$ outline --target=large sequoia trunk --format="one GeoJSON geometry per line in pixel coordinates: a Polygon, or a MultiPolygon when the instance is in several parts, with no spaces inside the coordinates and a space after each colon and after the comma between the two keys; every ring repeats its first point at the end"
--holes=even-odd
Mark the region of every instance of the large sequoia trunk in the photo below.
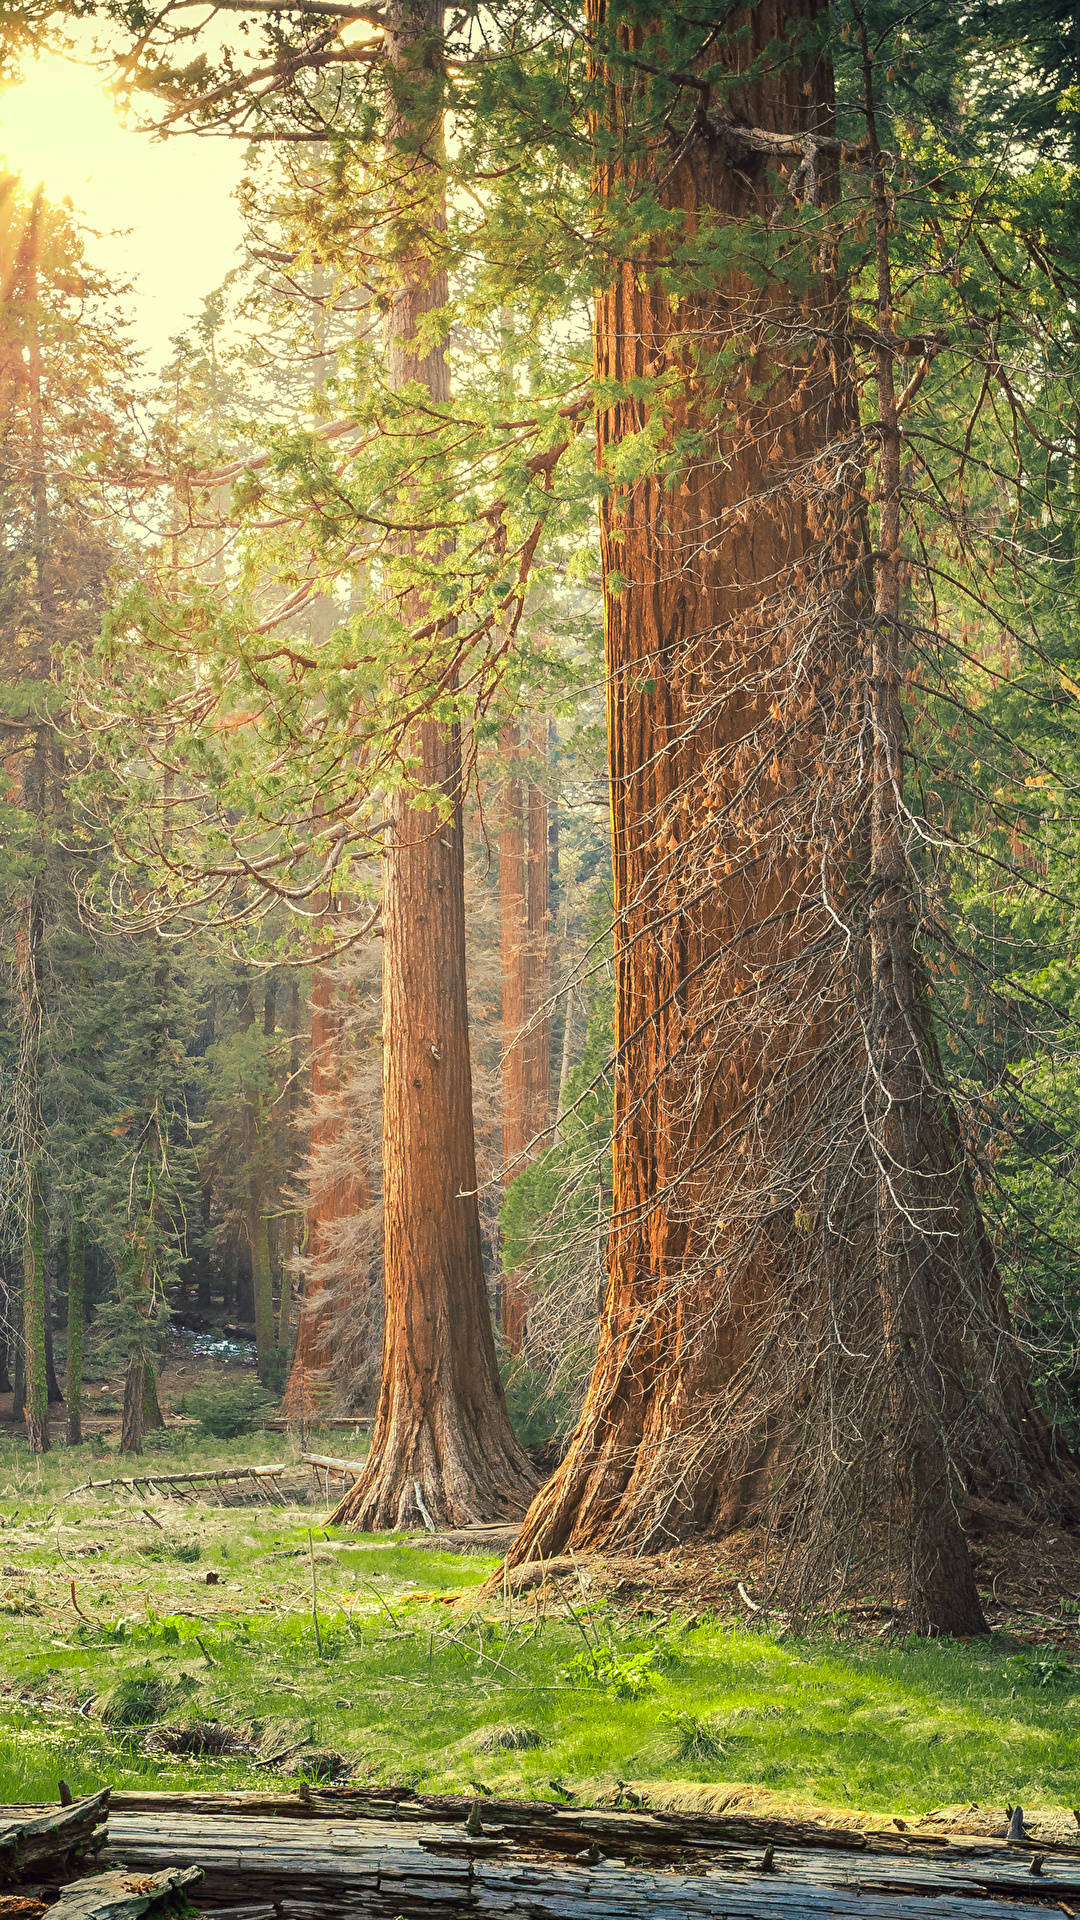
{"type": "Polygon", "coordinates": [[[772,0],[729,19],[722,43],[701,24],[703,57],[749,77],[718,98],[694,89],[682,128],[667,97],[648,138],[650,72],[695,58],[600,0],[590,0],[603,108],[597,143],[599,200],[616,211],[654,180],[676,236],[706,262],[673,296],[673,273],[649,275],[644,239],[597,298],[596,375],[617,397],[598,414],[600,460],[655,425],[646,382],[662,384],[672,472],[608,485],[602,508],[616,918],[616,1051],[613,1218],[598,1358],[580,1422],[560,1471],[535,1502],[512,1554],[516,1561],[575,1547],[650,1548],[765,1517],[774,1525],[782,1571],[805,1592],[885,1564],[919,1628],[967,1633],[983,1626],[958,1511],[973,1484],[1028,1502],[1064,1492],[1027,1392],[929,1034],[912,942],[908,873],[883,871],[899,847],[882,809],[902,791],[902,733],[885,740],[879,700],[883,620],[898,634],[872,550],[856,389],[845,342],[846,313],[819,222],[835,188],[830,70],[815,46],[819,0],[772,0]],[[799,181],[812,237],[799,238],[799,181]]]}
{"type": "MultiPolygon", "coordinates": [[[[444,797],[439,811],[417,804],[407,789],[397,789],[390,803],[384,879],[383,1044],[385,1312],[381,1384],[368,1466],[332,1518],[360,1529],[483,1521],[520,1513],[536,1479],[510,1428],[500,1382],[481,1256],[467,1006],[460,736],[456,727],[427,719],[417,723],[411,743],[417,787],[444,797]]],[[[403,166],[398,266],[400,285],[388,321],[389,378],[398,391],[417,382],[441,405],[450,399],[446,351],[423,341],[424,318],[447,305],[446,270],[434,266],[423,228],[437,234],[445,220],[437,78],[442,58],[442,0],[393,0],[386,10],[386,55],[390,71],[388,150],[403,166]]],[[[415,594],[407,614],[418,619],[423,611],[415,594]]]]}

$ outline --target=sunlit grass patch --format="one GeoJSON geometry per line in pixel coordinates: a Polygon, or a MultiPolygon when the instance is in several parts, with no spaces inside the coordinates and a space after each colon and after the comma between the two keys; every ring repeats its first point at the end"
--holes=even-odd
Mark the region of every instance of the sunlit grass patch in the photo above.
{"type": "MultiPolygon", "coordinates": [[[[916,1812],[963,1800],[1072,1805],[1080,1769],[1080,1670],[1060,1652],[1000,1643],[852,1643],[783,1637],[723,1618],[629,1618],[614,1604],[575,1599],[540,1610],[535,1596],[479,1595],[493,1558],[428,1551],[416,1538],[335,1535],[318,1509],[230,1508],[117,1494],[73,1495],[73,1461],[35,1464],[0,1453],[0,1798],[55,1800],[60,1776],[77,1792],[103,1784],[164,1788],[283,1786],[350,1768],[355,1779],[549,1797],[602,1791],[622,1779],[659,1792],[663,1783],[748,1783],[853,1808],[916,1812]]],[[[189,1444],[192,1465],[214,1458],[211,1446],[189,1444]]]]}

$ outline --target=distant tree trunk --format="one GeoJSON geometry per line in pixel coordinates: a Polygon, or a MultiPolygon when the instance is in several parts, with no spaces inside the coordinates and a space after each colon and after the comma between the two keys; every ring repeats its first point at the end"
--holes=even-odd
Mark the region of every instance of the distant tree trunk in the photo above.
{"type": "Polygon", "coordinates": [[[287,1418],[307,1421],[317,1409],[319,1390],[329,1382],[334,1362],[333,1322],[342,1305],[335,1290],[319,1277],[317,1263],[329,1259],[341,1223],[357,1216],[372,1204],[365,1166],[355,1157],[345,1169],[336,1165],[336,1151],[344,1133],[342,1023],[345,1011],[336,1003],[333,976],[329,968],[314,968],[311,995],[311,1111],[306,1238],[307,1267],[300,1299],[297,1333],[283,1405],[287,1418]]]}
{"type": "MultiPolygon", "coordinates": [[[[30,1451],[43,1452],[49,1448],[45,1251],[45,1200],[42,1183],[43,1133],[40,1092],[42,1035],[44,1018],[43,945],[45,935],[44,824],[47,803],[48,729],[44,722],[36,728],[21,781],[21,803],[35,824],[37,866],[18,911],[15,940],[16,989],[20,1016],[19,1057],[16,1073],[18,1163],[21,1177],[24,1358],[23,1409],[30,1451]]],[[[41,201],[40,191],[33,204],[22,253],[30,326],[28,364],[30,411],[30,478],[39,630],[36,669],[43,682],[47,675],[55,621],[44,421],[41,346],[37,312],[41,201]]]]}
{"type": "Polygon", "coordinates": [[[67,1407],[67,1436],[69,1445],[79,1445],[82,1439],[82,1388],[85,1309],[86,1253],[85,1226],[81,1213],[77,1211],[72,1223],[69,1242],[66,1330],[66,1355],[65,1396],[67,1407]]]}
{"type": "Polygon", "coordinates": [[[49,1450],[48,1388],[45,1347],[44,1210],[39,1184],[35,1178],[31,1183],[30,1213],[23,1229],[23,1317],[25,1364],[23,1413],[30,1450],[36,1454],[49,1450]]]}
{"type": "Polygon", "coordinates": [[[557,1119],[564,1117],[567,1086],[573,1063],[574,1031],[574,1018],[576,999],[574,989],[570,986],[563,995],[563,1026],[556,1110],[557,1119]]]}
{"type": "Polygon", "coordinates": [[[157,1393],[156,1372],[150,1348],[149,1313],[154,1291],[155,1280],[153,1238],[146,1240],[141,1250],[139,1271],[133,1286],[132,1298],[139,1317],[139,1326],[126,1368],[121,1423],[120,1451],[141,1454],[146,1432],[163,1427],[165,1423],[157,1393]]]}
{"type": "Polygon", "coordinates": [[[44,1251],[44,1338],[48,1403],[50,1407],[63,1405],[63,1395],[58,1378],[55,1361],[53,1314],[56,1286],[56,1244],[46,1218],[43,1222],[45,1240],[44,1251]]]}
{"type": "MultiPolygon", "coordinates": [[[[384,874],[383,1048],[385,1312],[381,1383],[368,1466],[332,1518],[361,1530],[413,1523],[425,1508],[436,1524],[459,1524],[519,1513],[536,1479],[511,1430],[499,1378],[481,1257],[466,986],[461,756],[458,729],[435,721],[422,721],[410,742],[419,786],[444,796],[444,815],[419,807],[399,788],[390,800],[384,874]]],[[[396,389],[420,383],[438,405],[450,398],[445,350],[416,339],[427,315],[446,307],[446,271],[432,264],[430,241],[445,228],[441,90],[443,11],[441,0],[391,0],[384,13],[388,72],[387,153],[407,172],[393,244],[400,284],[388,318],[389,382],[396,389]]]]}
{"type": "MultiPolygon", "coordinates": [[[[295,975],[291,979],[287,1017],[287,1029],[289,1037],[289,1074],[285,1102],[286,1163],[291,1167],[295,1164],[295,1135],[299,1083],[302,1061],[301,1036],[301,1000],[299,983],[295,975]]],[[[293,1261],[298,1253],[301,1234],[300,1216],[291,1210],[282,1223],[282,1268],[277,1327],[277,1345],[287,1352],[292,1338],[293,1261]]]]}
{"type": "MultiPolygon", "coordinates": [[[[23,1344],[24,1361],[22,1410],[31,1451],[43,1452],[49,1449],[49,1373],[47,1351],[45,1256],[46,1213],[41,1181],[42,1121],[40,1106],[40,1053],[43,1017],[42,944],[44,937],[44,898],[40,878],[33,879],[16,928],[16,983],[20,1017],[20,1056],[16,1092],[22,1211],[23,1344]]],[[[45,756],[43,731],[39,731],[23,786],[24,803],[31,814],[40,816],[44,803],[45,756]]]]}
{"type": "MultiPolygon", "coordinates": [[[[0,1254],[0,1393],[13,1392],[12,1370],[15,1352],[21,1344],[21,1312],[20,1308],[21,1286],[15,1276],[11,1251],[5,1248],[0,1254]]],[[[18,1409],[14,1409],[14,1417],[18,1416],[18,1409]]]]}
{"type": "MultiPolygon", "coordinates": [[[[133,1331],[126,1371],[120,1446],[123,1452],[141,1453],[145,1433],[165,1425],[158,1398],[154,1357],[159,1339],[153,1317],[163,1302],[162,1253],[170,1227],[160,1185],[168,1178],[168,1123],[164,1105],[164,1088],[168,1082],[171,1050],[168,1009],[171,974],[170,962],[160,934],[152,934],[154,1013],[150,1050],[152,1100],[145,1117],[140,1145],[139,1188],[143,1196],[130,1232],[131,1254],[129,1303],[133,1311],[133,1331]]],[[[167,836],[169,781],[167,774],[164,793],[167,836]]]]}
{"type": "Polygon", "coordinates": [[[262,1192],[257,1187],[253,1195],[251,1224],[252,1240],[251,1256],[257,1368],[260,1382],[265,1386],[269,1380],[275,1341],[275,1325],[269,1218],[264,1206],[262,1192]]]}
{"type": "MultiPolygon", "coordinates": [[[[503,786],[498,847],[502,996],[502,1151],[505,1182],[510,1183],[521,1167],[530,1136],[528,1065],[530,1040],[526,1034],[529,925],[522,778],[512,762],[521,744],[516,721],[503,728],[502,746],[512,765],[503,786]]],[[[502,1281],[502,1332],[511,1355],[520,1354],[526,1329],[527,1297],[520,1275],[504,1270],[502,1281]]]]}
{"type": "MultiPolygon", "coordinates": [[[[275,1341],[275,1324],[270,1224],[265,1187],[267,1146],[265,1137],[266,1119],[260,1096],[248,1096],[250,1131],[248,1233],[251,1259],[252,1293],[258,1377],[262,1385],[267,1385],[272,1370],[275,1341]]],[[[272,1039],[276,1024],[277,988],[273,975],[268,975],[265,988],[262,1028],[265,1039],[272,1039]]]]}
{"type": "Polygon", "coordinates": [[[120,1450],[125,1453],[141,1454],[146,1426],[146,1400],[145,1357],[140,1353],[130,1356],[125,1374],[121,1427],[120,1450]]]}
{"type": "MultiPolygon", "coordinates": [[[[546,1132],[551,1122],[550,1016],[547,1007],[550,990],[550,855],[548,799],[544,787],[535,780],[528,781],[528,967],[527,1012],[529,1032],[527,1056],[528,1122],[530,1139],[535,1141],[546,1132]]],[[[532,727],[530,742],[533,759],[547,770],[548,725],[541,720],[532,727]]]]}
{"type": "MultiPolygon", "coordinates": [[[[502,1029],[503,1157],[506,1181],[511,1181],[535,1141],[545,1133],[551,1121],[550,1017],[546,1010],[550,969],[550,843],[547,796],[542,786],[512,770],[504,785],[499,850],[500,928],[502,979],[502,1029]]],[[[502,1286],[502,1328],[510,1354],[519,1355],[524,1347],[529,1300],[524,1277],[518,1273],[504,1272],[502,1286]]],[[[537,722],[530,731],[531,756],[547,763],[547,722],[537,722]]],[[[503,746],[512,757],[520,748],[519,731],[515,722],[503,729],[503,746]]]]}
{"type": "MultiPolygon", "coordinates": [[[[659,475],[609,486],[601,504],[616,911],[616,1051],[613,1209],[598,1356],[580,1421],[561,1468],[535,1502],[512,1554],[518,1561],[575,1547],[653,1549],[769,1515],[834,1582],[880,1543],[920,1629],[964,1633],[983,1626],[958,1513],[965,1480],[1045,1489],[1055,1472],[1005,1323],[955,1127],[923,1075],[911,1100],[912,1040],[929,1029],[896,891],[894,809],[903,782],[896,605],[879,582],[874,618],[866,618],[871,561],[856,392],[845,345],[846,307],[814,236],[785,283],[784,247],[768,240],[786,206],[769,141],[788,140],[812,205],[829,198],[829,167],[816,144],[832,131],[832,77],[818,47],[820,0],[778,0],[731,15],[695,56],[750,76],[722,93],[722,118],[688,107],[681,145],[668,99],[652,150],[642,151],[644,76],[668,56],[662,23],[614,0],[589,0],[597,47],[617,27],[622,54],[600,74],[607,116],[597,158],[600,201],[654,182],[690,245],[744,222],[748,248],[771,246],[772,272],[708,274],[677,302],[638,257],[616,265],[596,304],[596,374],[605,388],[624,391],[599,413],[600,459],[649,422],[641,385],[659,373],[671,383],[670,432],[696,445],[677,484],[659,475]],[[887,1177],[892,1154],[921,1186],[934,1231],[909,1242],[887,1177]],[[905,1114],[867,1125],[877,1087],[890,1082],[905,1114]],[[874,769],[868,784],[860,745],[869,698],[877,703],[874,769]]],[[[878,547],[898,543],[886,515],[878,547]]]]}

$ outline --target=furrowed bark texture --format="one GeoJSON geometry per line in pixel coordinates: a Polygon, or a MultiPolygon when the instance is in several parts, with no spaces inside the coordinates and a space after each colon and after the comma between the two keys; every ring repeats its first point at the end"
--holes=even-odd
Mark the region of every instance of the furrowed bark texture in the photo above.
{"type": "MultiPolygon", "coordinates": [[[[827,205],[835,189],[817,143],[832,134],[831,74],[815,45],[819,0],[765,0],[710,40],[705,56],[747,76],[724,95],[723,116],[687,107],[682,134],[641,141],[642,74],[671,55],[637,15],[600,75],[596,186],[609,209],[653,181],[686,246],[712,246],[717,264],[678,297],[637,258],[615,268],[596,305],[596,376],[637,390],[598,414],[600,462],[656,425],[644,383],[662,385],[672,472],[609,485],[602,508],[616,934],[614,1205],[598,1358],[581,1419],[561,1468],[533,1505],[511,1557],[518,1561],[575,1547],[642,1549],[768,1517],[796,1591],[840,1582],[879,1550],[921,1628],[977,1632],[982,1621],[957,1510],[965,1488],[1057,1500],[1063,1491],[1011,1340],[952,1111],[943,1097],[913,952],[894,975],[884,967],[880,906],[891,844],[879,767],[893,740],[892,805],[904,776],[896,712],[874,714],[884,629],[897,624],[873,579],[863,439],[828,237],[789,238],[797,200],[740,125],[789,139],[806,209],[827,205]],[[920,1202],[908,1210],[887,1165],[893,1150],[920,1202]],[[920,1036],[915,1057],[888,1051],[901,1030],[920,1036]],[[876,1106],[885,1070],[896,1084],[876,1106]]],[[[590,0],[590,22],[602,50],[616,9],[590,0]]]]}
{"type": "MultiPolygon", "coordinates": [[[[391,803],[384,878],[383,1047],[385,1312],[381,1383],[368,1466],[333,1515],[335,1522],[366,1529],[414,1524],[418,1515],[440,1525],[489,1520],[522,1512],[536,1477],[512,1433],[502,1393],[481,1257],[466,989],[461,753],[458,729],[427,719],[417,724],[412,742],[418,786],[445,796],[445,812],[417,806],[408,790],[398,790],[391,803]]],[[[437,0],[393,0],[385,15],[390,98],[388,148],[403,170],[398,294],[388,321],[389,379],[396,389],[420,383],[438,405],[450,397],[446,351],[419,338],[426,315],[446,307],[447,276],[433,263],[431,241],[445,223],[440,80],[444,10],[437,0]]]]}

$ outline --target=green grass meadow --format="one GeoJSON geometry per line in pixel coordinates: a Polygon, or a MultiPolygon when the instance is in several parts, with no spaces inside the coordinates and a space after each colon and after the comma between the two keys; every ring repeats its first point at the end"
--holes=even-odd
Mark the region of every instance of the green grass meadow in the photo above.
{"type": "MultiPolygon", "coordinates": [[[[1015,1642],[889,1644],[785,1637],[732,1618],[634,1617],[626,1608],[585,1599],[479,1596],[495,1560],[421,1550],[407,1540],[335,1535],[321,1525],[323,1508],[225,1507],[114,1492],[71,1494],[77,1482],[127,1469],[99,1450],[60,1451],[37,1463],[9,1442],[0,1455],[0,1800],[55,1801],[61,1776],[73,1788],[286,1788],[348,1769],[354,1781],[587,1799],[629,1781],[646,1795],[672,1782],[744,1783],[864,1810],[922,1813],[945,1803],[1075,1805],[1080,1784],[1080,1666],[1052,1649],[1020,1648],[1015,1642]],[[244,1750],[215,1756],[161,1751],[211,1722],[231,1731],[244,1750]],[[313,1548],[318,1628],[311,1610],[313,1548]]],[[[283,1456],[281,1440],[256,1435],[237,1443],[175,1445],[158,1470],[283,1456]]]]}

